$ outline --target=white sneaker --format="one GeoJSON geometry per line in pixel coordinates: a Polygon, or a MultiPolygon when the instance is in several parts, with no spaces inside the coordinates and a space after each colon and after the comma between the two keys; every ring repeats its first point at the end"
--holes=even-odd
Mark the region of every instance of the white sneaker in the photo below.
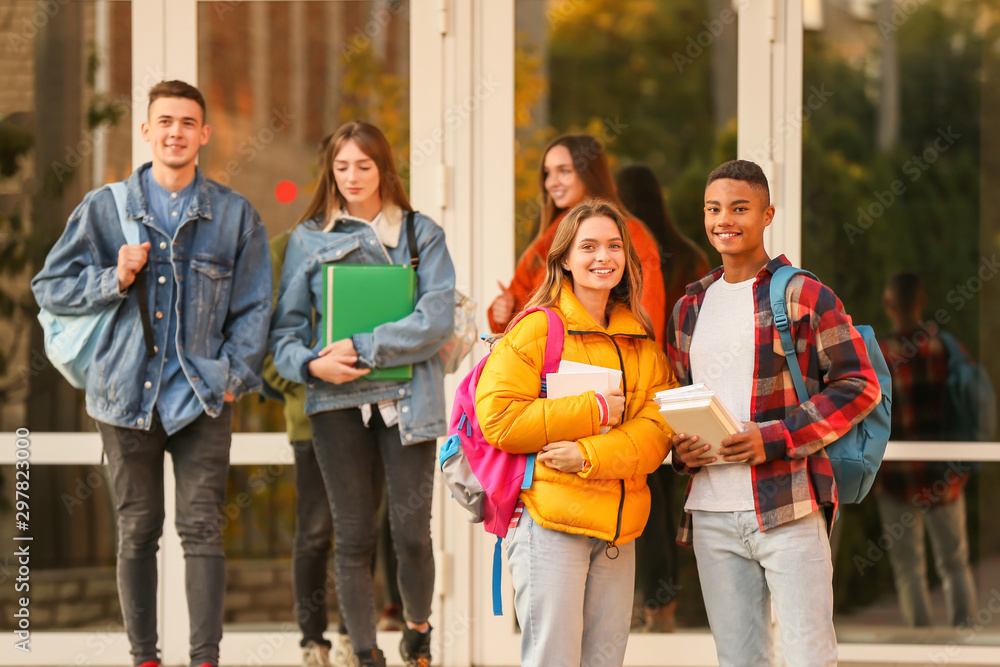
{"type": "Polygon", "coordinates": [[[324,645],[311,641],[303,648],[303,667],[332,667],[329,659],[330,653],[330,649],[324,645]]]}
{"type": "Polygon", "coordinates": [[[349,635],[345,634],[340,634],[334,645],[334,649],[331,663],[332,667],[360,667],[360,663],[354,651],[349,635]]]}

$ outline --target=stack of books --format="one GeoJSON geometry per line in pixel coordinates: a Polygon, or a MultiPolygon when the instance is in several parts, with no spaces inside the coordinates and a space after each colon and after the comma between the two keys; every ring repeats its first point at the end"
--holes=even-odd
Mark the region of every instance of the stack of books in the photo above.
{"type": "MultiPolygon", "coordinates": [[[[661,414],[675,433],[682,433],[689,437],[696,435],[700,438],[696,446],[713,445],[713,447],[703,454],[702,458],[717,457],[715,450],[724,437],[747,430],[744,425],[707,385],[700,383],[659,392],[655,396],[661,414]]],[[[725,462],[718,458],[716,464],[725,462]]]]}

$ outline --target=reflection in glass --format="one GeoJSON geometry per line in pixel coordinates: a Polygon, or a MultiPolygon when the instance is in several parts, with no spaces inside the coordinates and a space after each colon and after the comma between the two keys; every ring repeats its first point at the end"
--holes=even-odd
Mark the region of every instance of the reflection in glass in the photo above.
{"type": "MultiPolygon", "coordinates": [[[[515,215],[515,251],[520,257],[539,230],[542,208],[540,173],[545,148],[558,134],[591,134],[607,154],[612,172],[632,163],[648,164],[658,193],[666,198],[666,219],[671,220],[678,234],[663,233],[685,246],[676,250],[664,248],[663,275],[677,277],[671,262],[689,254],[698,274],[719,261],[704,235],[702,204],[705,178],[717,163],[735,157],[736,77],[736,18],[730,2],[713,0],[657,1],[589,0],[571,3],[545,0],[517,0],[515,4],[515,215]],[[697,246],[688,250],[687,236],[697,246]]],[[[637,582],[632,629],[659,632],[707,625],[692,550],[673,548],[685,484],[668,471],[653,481],[656,503],[644,544],[637,543],[637,582]]],[[[640,177],[634,173],[625,173],[626,180],[640,177]]],[[[643,220],[651,227],[658,222],[643,220]]]]}
{"type": "MultiPolygon", "coordinates": [[[[129,175],[132,132],[137,121],[132,118],[131,11],[130,2],[39,3],[29,0],[0,3],[0,25],[4,26],[0,57],[4,85],[0,86],[0,433],[26,427],[33,431],[75,431],[94,430],[83,408],[83,392],[75,390],[47,364],[36,319],[38,310],[28,286],[71,214],[89,190],[129,175]]],[[[31,630],[80,629],[111,635],[122,630],[115,574],[115,524],[104,467],[75,465],[30,467],[30,523],[32,536],[29,589],[17,590],[20,565],[14,553],[14,467],[0,467],[0,600],[12,612],[0,620],[0,629],[11,630],[14,596],[31,595],[31,630]]],[[[159,78],[150,72],[147,87],[159,78]]]]}
{"type": "MultiPolygon", "coordinates": [[[[213,138],[200,153],[200,167],[209,177],[245,195],[260,214],[272,238],[296,225],[314,191],[317,175],[317,153],[321,141],[347,120],[362,119],[379,126],[390,142],[405,189],[410,173],[409,127],[410,3],[403,0],[361,0],[341,2],[198,2],[199,85],[205,96],[213,138]]],[[[227,590],[225,620],[239,628],[258,622],[273,626],[300,620],[303,631],[313,630],[335,640],[338,616],[332,573],[325,570],[332,528],[321,524],[300,552],[323,562],[309,567],[302,557],[293,567],[309,571],[307,587],[319,591],[324,580],[327,590],[293,612],[292,560],[296,515],[296,470],[290,444],[281,464],[233,468],[230,473],[226,511],[227,590]],[[329,609],[329,628],[320,612],[329,609]]],[[[235,411],[234,431],[282,431],[285,427],[280,403],[261,403],[255,397],[242,401],[235,411]]],[[[321,479],[315,474],[306,483],[320,495],[311,494],[312,502],[327,503],[321,479]]],[[[319,513],[302,512],[299,519],[323,522],[319,513]]],[[[386,598],[392,598],[391,587],[381,586],[386,598]]],[[[384,562],[391,548],[379,550],[384,562]]],[[[380,544],[392,547],[384,537],[380,544]]],[[[382,578],[394,581],[394,573],[382,578]]]]}
{"type": "MultiPolygon", "coordinates": [[[[882,0],[864,8],[857,3],[822,3],[822,20],[811,22],[805,36],[803,154],[803,264],[834,289],[856,322],[873,324],[893,374],[893,440],[939,442],[943,452],[962,441],[993,440],[996,409],[992,388],[1000,376],[1000,350],[988,344],[1000,334],[1000,319],[991,304],[999,297],[992,257],[997,251],[1000,222],[993,213],[996,188],[986,187],[1000,172],[995,156],[998,60],[992,45],[1000,32],[997,10],[978,2],[933,0],[912,4],[882,0]],[[955,377],[972,373],[964,398],[956,398],[955,377]]],[[[844,507],[836,527],[835,580],[836,623],[841,641],[994,643],[999,629],[988,607],[994,591],[993,561],[1000,534],[988,515],[997,469],[992,464],[978,467],[955,458],[940,462],[913,461],[885,462],[873,492],[861,505],[844,507]]]]}
{"type": "MultiPolygon", "coordinates": [[[[83,408],[83,391],[75,391],[48,364],[43,351],[40,328],[36,324],[37,309],[28,284],[63,229],[71,213],[88,191],[112,180],[124,179],[130,172],[131,135],[137,120],[132,118],[131,11],[128,2],[57,3],[57,12],[30,0],[17,0],[0,4],[0,24],[5,28],[0,53],[4,82],[0,92],[0,314],[0,432],[27,426],[36,431],[69,431],[94,430],[83,408]],[[67,68],[67,63],[86,64],[67,68]]],[[[144,86],[152,85],[161,75],[149,71],[144,86]]]]}
{"type": "MultiPolygon", "coordinates": [[[[13,609],[14,601],[25,595],[31,600],[30,617],[32,630],[61,630],[84,629],[111,633],[123,631],[115,572],[116,534],[114,513],[105,466],[57,465],[34,465],[29,468],[29,519],[31,542],[15,542],[15,511],[14,504],[15,466],[0,466],[0,543],[5,544],[0,560],[0,603],[13,609]],[[28,577],[24,577],[15,549],[27,544],[30,553],[28,577]]],[[[0,629],[13,630],[16,621],[10,613],[0,618],[0,629]]]]}

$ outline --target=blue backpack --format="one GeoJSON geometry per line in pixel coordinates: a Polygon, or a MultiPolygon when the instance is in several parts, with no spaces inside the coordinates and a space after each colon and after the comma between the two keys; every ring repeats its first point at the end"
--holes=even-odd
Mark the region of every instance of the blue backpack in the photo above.
{"type": "Polygon", "coordinates": [[[949,411],[946,426],[948,436],[957,441],[970,442],[993,440],[997,425],[996,404],[996,394],[987,372],[983,366],[970,360],[962,349],[957,340],[949,333],[942,331],[938,334],[948,354],[947,367],[947,393],[949,404],[949,411]]]}
{"type": "MultiPolygon", "coordinates": [[[[832,466],[840,503],[859,503],[869,492],[884,455],[890,434],[891,392],[891,375],[872,328],[866,325],[857,325],[856,329],[861,335],[881,388],[881,401],[866,417],[838,440],[826,446],[825,450],[832,466]]],[[[791,379],[801,404],[807,402],[809,397],[797,357],[786,306],[786,292],[789,281],[798,273],[817,279],[811,272],[791,266],[783,266],[773,274],[770,285],[770,297],[775,326],[779,333],[783,351],[788,362],[791,379]]]]}
{"type": "MultiPolygon", "coordinates": [[[[41,308],[38,318],[43,330],[43,342],[46,355],[55,369],[59,371],[75,389],[86,389],[87,374],[103,331],[111,324],[115,313],[121,304],[120,300],[102,311],[80,315],[55,314],[41,308]]],[[[126,244],[135,245],[140,243],[140,223],[126,215],[126,186],[124,182],[116,182],[106,186],[114,196],[120,225],[126,244]]],[[[147,355],[153,356],[153,336],[148,311],[148,298],[145,285],[146,266],[135,275],[135,291],[138,297],[147,355]]]]}

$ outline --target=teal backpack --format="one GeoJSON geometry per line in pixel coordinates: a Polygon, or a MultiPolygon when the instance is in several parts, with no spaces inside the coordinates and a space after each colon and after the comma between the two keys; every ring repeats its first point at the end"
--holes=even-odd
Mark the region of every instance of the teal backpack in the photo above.
{"type": "Polygon", "coordinates": [[[948,403],[947,416],[945,421],[946,435],[949,439],[966,442],[989,441],[993,440],[997,425],[996,404],[996,394],[986,369],[981,365],[969,359],[956,339],[948,332],[940,331],[939,336],[947,352],[947,391],[948,403]]]}
{"type": "MultiPolygon", "coordinates": [[[[869,492],[884,455],[890,434],[891,394],[891,375],[872,328],[866,325],[856,325],[856,330],[861,334],[881,388],[881,401],[866,417],[838,440],[826,446],[825,450],[832,466],[840,503],[859,503],[869,492]]],[[[800,403],[805,403],[809,397],[797,357],[786,306],[786,292],[789,281],[798,273],[817,279],[811,272],[791,266],[783,266],[773,274],[770,285],[770,297],[775,326],[781,338],[782,348],[789,366],[790,375],[800,403]]]]}
{"type": "MultiPolygon", "coordinates": [[[[61,373],[75,389],[86,389],[87,375],[103,331],[110,326],[121,301],[101,311],[79,315],[56,314],[41,308],[38,318],[43,330],[43,342],[46,355],[53,367],[61,373]]],[[[139,222],[126,215],[126,183],[116,182],[106,186],[114,196],[119,221],[125,242],[135,246],[141,242],[139,222]]],[[[150,322],[145,277],[148,265],[137,273],[133,291],[137,294],[147,356],[153,356],[153,334],[150,322]]]]}

